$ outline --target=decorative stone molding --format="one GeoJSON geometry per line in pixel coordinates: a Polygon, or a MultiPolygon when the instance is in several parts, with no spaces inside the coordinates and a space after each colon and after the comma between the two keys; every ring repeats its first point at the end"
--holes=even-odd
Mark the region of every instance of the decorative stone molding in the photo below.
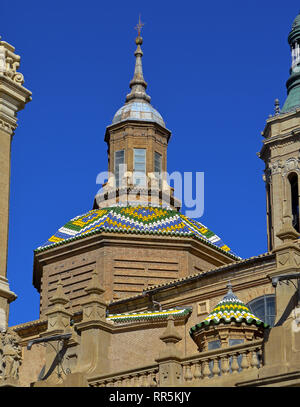
{"type": "Polygon", "coordinates": [[[271,175],[280,174],[282,171],[283,166],[282,161],[283,160],[278,160],[269,164],[269,170],[271,174],[271,175]]]}
{"type": "Polygon", "coordinates": [[[1,119],[0,120],[0,130],[2,130],[10,134],[12,134],[16,128],[17,126],[16,122],[14,125],[10,123],[8,123],[8,122],[1,119]]]}
{"type": "Polygon", "coordinates": [[[70,327],[71,312],[66,310],[66,306],[69,302],[69,300],[64,293],[63,289],[63,285],[61,279],[57,282],[57,288],[53,296],[51,297],[50,302],[52,306],[46,313],[48,319],[48,323],[47,334],[56,332],[63,332],[70,327]]]}
{"type": "Polygon", "coordinates": [[[264,182],[270,184],[272,183],[272,172],[270,168],[267,168],[264,173],[262,177],[264,182]]]}
{"type": "Polygon", "coordinates": [[[271,178],[273,175],[280,174],[284,177],[285,176],[289,173],[289,172],[294,171],[300,172],[300,158],[292,157],[284,161],[280,160],[279,160],[269,163],[268,169],[267,167],[263,176],[263,180],[266,182],[271,182],[271,178]]]}
{"type": "Polygon", "coordinates": [[[299,162],[299,158],[292,157],[292,158],[287,159],[284,164],[282,172],[282,176],[286,176],[289,172],[294,171],[299,172],[300,170],[299,162]]]}
{"type": "Polygon", "coordinates": [[[24,83],[24,78],[23,74],[17,71],[20,65],[20,56],[14,53],[14,48],[10,45],[4,41],[0,41],[0,75],[3,75],[9,78],[20,86],[24,83]]]}
{"type": "Polygon", "coordinates": [[[160,337],[160,340],[166,344],[165,348],[159,353],[159,357],[155,361],[159,363],[159,382],[161,386],[172,386],[179,385],[182,381],[182,367],[180,361],[182,356],[180,351],[176,347],[177,343],[182,340],[181,336],[175,329],[174,316],[170,315],[167,320],[167,325],[166,329],[160,337]]]}

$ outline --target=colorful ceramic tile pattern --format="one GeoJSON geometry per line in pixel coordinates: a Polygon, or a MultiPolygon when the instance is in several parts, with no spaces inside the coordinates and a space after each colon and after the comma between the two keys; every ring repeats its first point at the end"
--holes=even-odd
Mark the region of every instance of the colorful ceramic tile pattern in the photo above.
{"type": "Polygon", "coordinates": [[[129,206],[125,207],[120,206],[101,209],[93,210],[83,215],[78,216],[72,219],[62,227],[41,246],[35,250],[36,252],[69,242],[76,239],[83,238],[94,233],[99,233],[107,231],[111,232],[128,233],[154,234],[163,235],[188,236],[201,240],[208,244],[210,244],[236,259],[240,259],[218,236],[201,223],[189,218],[174,210],[160,207],[149,207],[139,206],[133,207],[129,206]]]}
{"type": "Polygon", "coordinates": [[[224,297],[214,308],[204,320],[190,329],[190,334],[193,335],[193,333],[206,326],[214,324],[217,325],[222,322],[225,323],[238,322],[245,322],[249,324],[253,324],[267,328],[269,325],[265,323],[260,319],[253,314],[247,306],[232,293],[231,289],[230,287],[228,293],[224,297]]]}
{"type": "Polygon", "coordinates": [[[156,311],[150,311],[130,313],[118,314],[109,314],[106,319],[115,323],[123,323],[154,320],[161,319],[167,319],[169,315],[173,315],[175,319],[186,316],[191,313],[191,308],[178,309],[173,309],[164,310],[156,311]]]}

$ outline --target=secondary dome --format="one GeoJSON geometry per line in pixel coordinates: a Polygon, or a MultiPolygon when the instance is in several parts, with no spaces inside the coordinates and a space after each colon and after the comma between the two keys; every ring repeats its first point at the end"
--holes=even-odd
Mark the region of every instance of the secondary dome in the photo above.
{"type": "Polygon", "coordinates": [[[253,314],[249,308],[240,300],[233,294],[230,283],[229,285],[229,289],[227,293],[223,298],[214,308],[204,320],[190,329],[190,335],[192,336],[197,330],[202,329],[206,326],[213,325],[217,325],[221,323],[242,322],[246,322],[248,324],[253,324],[267,328],[269,325],[265,323],[253,314]]]}
{"type": "Polygon", "coordinates": [[[135,120],[148,121],[155,122],[159,124],[164,127],[166,126],[162,117],[158,111],[152,107],[153,106],[145,101],[133,101],[128,103],[127,103],[122,107],[118,110],[114,116],[112,123],[114,124],[126,120],[131,120],[129,119],[135,120]]]}
{"type": "Polygon", "coordinates": [[[175,210],[167,209],[160,207],[145,207],[141,206],[133,207],[128,206],[124,207],[113,207],[93,210],[72,219],[62,227],[41,246],[35,250],[37,252],[49,249],[56,246],[89,236],[96,233],[109,232],[141,234],[146,234],[176,236],[189,236],[193,238],[198,239],[228,254],[237,260],[240,258],[234,254],[228,246],[214,233],[201,223],[187,217],[175,210]]]}
{"type": "MultiPolygon", "coordinates": [[[[203,321],[197,324],[190,329],[190,336],[197,345],[200,352],[220,348],[224,348],[244,343],[263,338],[265,329],[270,327],[265,323],[253,314],[247,306],[233,294],[231,283],[228,283],[228,292],[203,321]]],[[[258,359],[255,364],[260,363],[258,359]]]]}

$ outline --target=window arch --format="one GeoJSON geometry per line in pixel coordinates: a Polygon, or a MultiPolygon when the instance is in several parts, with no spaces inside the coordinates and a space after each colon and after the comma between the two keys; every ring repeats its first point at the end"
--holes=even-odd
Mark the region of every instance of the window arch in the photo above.
{"type": "Polygon", "coordinates": [[[276,313],[275,296],[274,294],[270,294],[268,295],[264,295],[260,297],[258,297],[254,299],[247,304],[248,308],[252,311],[253,314],[259,318],[264,322],[270,325],[271,327],[274,326],[275,319],[276,313]]]}
{"type": "Polygon", "coordinates": [[[299,221],[299,201],[298,180],[298,176],[297,174],[293,172],[293,173],[289,174],[288,178],[290,186],[290,196],[291,204],[292,220],[292,224],[294,228],[295,228],[297,232],[300,232],[299,221]]]}

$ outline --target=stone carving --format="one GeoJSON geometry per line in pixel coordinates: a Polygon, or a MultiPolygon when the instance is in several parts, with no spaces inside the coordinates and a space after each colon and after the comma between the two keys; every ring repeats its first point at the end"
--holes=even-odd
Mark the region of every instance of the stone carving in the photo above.
{"type": "Polygon", "coordinates": [[[294,261],[297,267],[299,267],[300,265],[300,255],[295,253],[294,254],[293,258],[294,256],[294,261]]]}
{"type": "Polygon", "coordinates": [[[267,168],[264,173],[263,176],[263,181],[269,184],[273,183],[272,182],[272,173],[270,168],[267,168]]]}
{"type": "Polygon", "coordinates": [[[0,74],[2,73],[3,75],[8,77],[16,83],[20,85],[24,84],[24,77],[22,73],[17,72],[18,67],[19,69],[20,63],[20,56],[15,54],[11,51],[14,49],[7,44],[8,43],[2,42],[0,40],[0,74]]]}
{"type": "Polygon", "coordinates": [[[287,159],[285,162],[282,173],[282,176],[284,176],[290,172],[291,171],[295,171],[299,172],[299,159],[297,158],[292,157],[292,158],[287,159]]]}
{"type": "Polygon", "coordinates": [[[281,254],[278,254],[278,261],[282,266],[286,264],[289,259],[289,255],[285,253],[281,254]]]}
{"type": "Polygon", "coordinates": [[[271,172],[272,175],[276,174],[280,174],[282,170],[283,164],[282,166],[282,161],[280,160],[278,160],[274,162],[269,164],[269,168],[271,172]]]}
{"type": "Polygon", "coordinates": [[[292,157],[283,162],[282,160],[278,160],[271,163],[269,163],[269,168],[266,169],[265,172],[263,179],[267,182],[270,182],[271,178],[271,176],[277,174],[282,174],[280,175],[285,176],[291,171],[295,171],[299,172],[300,168],[299,164],[300,160],[299,158],[292,157]]]}
{"type": "Polygon", "coordinates": [[[13,133],[13,132],[17,126],[17,124],[13,125],[1,119],[0,120],[0,128],[10,134],[13,133]]]}
{"type": "Polygon", "coordinates": [[[19,369],[21,364],[22,358],[22,354],[21,347],[19,341],[20,339],[16,333],[9,331],[0,333],[0,378],[5,381],[6,380],[12,380],[16,381],[19,377],[19,369]]]}

